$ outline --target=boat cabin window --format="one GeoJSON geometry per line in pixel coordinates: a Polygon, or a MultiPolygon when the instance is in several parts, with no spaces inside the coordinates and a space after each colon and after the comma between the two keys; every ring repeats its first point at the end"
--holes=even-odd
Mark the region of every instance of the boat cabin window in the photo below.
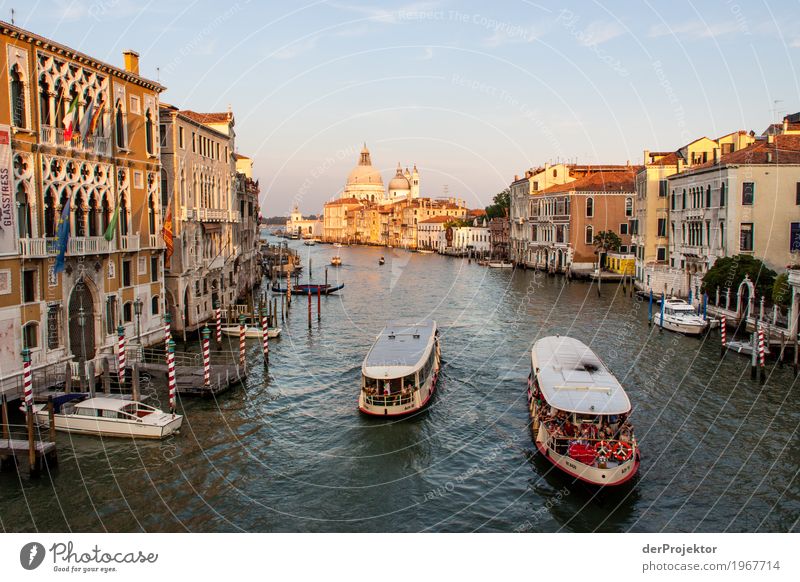
{"type": "Polygon", "coordinates": [[[95,417],[100,416],[100,411],[96,409],[92,408],[76,408],[75,414],[77,415],[91,417],[95,417]]]}
{"type": "Polygon", "coordinates": [[[101,412],[100,416],[104,418],[116,419],[118,418],[118,414],[116,410],[102,410],[98,412],[101,412]]]}

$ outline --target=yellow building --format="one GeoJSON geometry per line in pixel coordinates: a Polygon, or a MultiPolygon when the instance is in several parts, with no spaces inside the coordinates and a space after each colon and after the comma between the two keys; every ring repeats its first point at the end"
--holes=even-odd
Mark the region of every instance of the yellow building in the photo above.
{"type": "Polygon", "coordinates": [[[8,180],[4,185],[0,237],[0,391],[19,394],[23,346],[30,349],[34,370],[57,364],[60,371],[65,362],[75,360],[93,362],[99,370],[99,358],[114,357],[118,325],[122,325],[129,340],[140,339],[145,345],[163,339],[163,242],[161,237],[158,99],[164,87],[139,75],[138,53],[126,50],[122,69],[8,23],[0,22],[4,66],[0,104],[0,155],[8,180]],[[67,203],[70,235],[66,249],[65,271],[55,274],[57,224],[67,203]],[[120,211],[109,242],[103,235],[113,222],[116,208],[120,211]]]}

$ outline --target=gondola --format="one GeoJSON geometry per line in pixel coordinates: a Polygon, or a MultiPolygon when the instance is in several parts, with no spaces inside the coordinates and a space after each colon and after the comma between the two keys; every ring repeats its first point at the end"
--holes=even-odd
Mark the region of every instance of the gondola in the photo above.
{"type": "MultiPolygon", "coordinates": [[[[340,290],[344,287],[343,283],[338,285],[320,284],[307,284],[291,285],[291,293],[294,295],[306,295],[310,293],[316,296],[318,292],[323,295],[328,295],[340,290]]],[[[287,288],[285,287],[281,288],[277,282],[272,286],[272,291],[278,293],[287,293],[287,288]]]]}

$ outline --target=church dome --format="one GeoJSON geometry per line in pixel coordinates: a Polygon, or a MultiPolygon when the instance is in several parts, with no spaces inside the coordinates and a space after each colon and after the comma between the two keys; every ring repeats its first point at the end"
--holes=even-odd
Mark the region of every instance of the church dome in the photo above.
{"type": "Polygon", "coordinates": [[[372,166],[369,152],[365,144],[360,154],[359,164],[349,173],[347,181],[347,186],[364,185],[376,185],[383,189],[383,182],[380,172],[372,166]]]}
{"type": "Polygon", "coordinates": [[[389,191],[402,190],[410,190],[411,186],[409,180],[405,177],[401,168],[399,164],[394,178],[390,181],[389,186],[389,191]]]}

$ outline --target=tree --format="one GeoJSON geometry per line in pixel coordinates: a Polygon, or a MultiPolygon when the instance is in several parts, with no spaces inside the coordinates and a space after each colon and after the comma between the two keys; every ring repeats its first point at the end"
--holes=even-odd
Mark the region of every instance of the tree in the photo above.
{"type": "Polygon", "coordinates": [[[730,288],[732,293],[736,293],[740,284],[747,274],[755,286],[757,295],[771,297],[776,276],[775,271],[771,270],[758,259],[749,255],[737,255],[730,257],[718,258],[714,264],[704,276],[702,285],[703,289],[710,297],[715,295],[717,288],[723,295],[726,289],[730,288]]]}
{"type": "Polygon", "coordinates": [[[485,207],[487,218],[488,219],[499,217],[509,217],[510,197],[510,189],[506,187],[506,189],[495,195],[493,199],[494,204],[485,207]]]}
{"type": "Polygon", "coordinates": [[[619,236],[614,231],[608,230],[610,231],[601,231],[593,237],[593,244],[595,248],[595,254],[602,255],[610,251],[618,251],[622,242],[619,236]]]}
{"type": "Polygon", "coordinates": [[[780,273],[775,279],[772,290],[772,300],[774,304],[786,307],[790,306],[792,292],[788,282],[788,273],[780,273]]]}

